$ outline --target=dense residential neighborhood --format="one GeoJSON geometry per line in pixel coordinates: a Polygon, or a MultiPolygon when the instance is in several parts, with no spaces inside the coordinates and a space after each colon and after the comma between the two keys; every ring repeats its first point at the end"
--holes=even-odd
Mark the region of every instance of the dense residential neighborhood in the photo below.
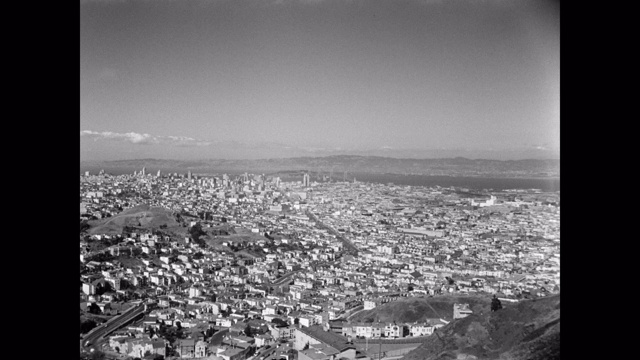
{"type": "Polygon", "coordinates": [[[83,174],[80,178],[80,272],[81,352],[88,355],[99,353],[111,358],[150,359],[190,358],[235,360],[370,359],[369,341],[404,341],[430,336],[440,328],[473,312],[468,304],[454,304],[447,314],[414,322],[385,322],[375,318],[354,320],[359,312],[370,311],[403,298],[460,295],[494,296],[505,303],[560,293],[559,193],[544,193],[536,189],[498,191],[353,182],[310,181],[308,174],[300,181],[282,181],[279,177],[249,174],[233,175],[149,174],[144,169],[131,175],[83,174]]]}

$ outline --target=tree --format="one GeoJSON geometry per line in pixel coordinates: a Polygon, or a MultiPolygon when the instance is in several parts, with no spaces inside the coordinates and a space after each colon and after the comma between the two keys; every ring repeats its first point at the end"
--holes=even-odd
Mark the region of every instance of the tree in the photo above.
{"type": "Polygon", "coordinates": [[[246,336],[251,337],[252,337],[252,332],[251,328],[249,324],[247,324],[244,330],[246,336]]]}
{"type": "Polygon", "coordinates": [[[491,302],[491,310],[492,312],[495,311],[502,309],[502,305],[500,300],[494,295],[491,302]]]}
{"type": "Polygon", "coordinates": [[[96,295],[101,295],[107,292],[113,291],[113,289],[110,283],[106,281],[105,280],[102,284],[102,286],[96,287],[96,292],[95,290],[96,295]]]}
{"type": "Polygon", "coordinates": [[[89,307],[89,312],[93,314],[99,314],[101,313],[101,309],[100,308],[97,304],[98,303],[93,302],[89,307]]]}
{"type": "Polygon", "coordinates": [[[256,348],[253,346],[251,346],[251,348],[250,346],[246,355],[248,357],[252,356],[255,352],[256,348]]]}
{"type": "Polygon", "coordinates": [[[90,358],[92,360],[102,360],[106,359],[106,355],[102,352],[98,350],[97,350],[93,352],[92,351],[90,358]]]}
{"type": "Polygon", "coordinates": [[[82,233],[92,227],[88,224],[87,220],[82,220],[80,223],[80,233],[82,233]]]}
{"type": "Polygon", "coordinates": [[[212,327],[210,327],[210,328],[206,330],[205,335],[208,338],[212,336],[215,332],[216,330],[212,327]]]}
{"type": "Polygon", "coordinates": [[[97,326],[97,324],[94,320],[90,319],[89,319],[85,321],[81,321],[80,326],[80,333],[86,333],[97,326]]]}
{"type": "Polygon", "coordinates": [[[279,327],[284,327],[288,326],[288,323],[285,321],[279,318],[274,318],[270,321],[275,324],[279,327]]]}

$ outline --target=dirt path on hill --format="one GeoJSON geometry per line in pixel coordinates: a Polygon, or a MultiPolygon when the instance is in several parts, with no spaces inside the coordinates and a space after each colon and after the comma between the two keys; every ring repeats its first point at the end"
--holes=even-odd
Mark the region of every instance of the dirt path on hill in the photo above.
{"type": "Polygon", "coordinates": [[[426,302],[430,309],[431,307],[432,311],[436,314],[438,318],[441,318],[440,314],[434,309],[428,301],[426,302]]]}

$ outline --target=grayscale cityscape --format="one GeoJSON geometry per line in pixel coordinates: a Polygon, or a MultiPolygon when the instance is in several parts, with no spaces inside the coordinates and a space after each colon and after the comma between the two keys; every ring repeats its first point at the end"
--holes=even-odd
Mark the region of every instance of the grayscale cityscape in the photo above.
{"type": "Polygon", "coordinates": [[[80,359],[322,360],[515,359],[560,359],[560,269],[559,4],[551,1],[392,0],[80,0],[80,359]]]}

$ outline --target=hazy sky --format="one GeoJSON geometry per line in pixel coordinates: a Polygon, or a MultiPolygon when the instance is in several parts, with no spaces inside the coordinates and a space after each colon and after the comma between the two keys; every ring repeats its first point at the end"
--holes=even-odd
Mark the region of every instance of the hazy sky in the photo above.
{"type": "Polygon", "coordinates": [[[80,2],[80,143],[82,160],[148,158],[253,158],[350,153],[424,157],[457,155],[473,158],[559,158],[559,5],[541,0],[469,1],[247,0],[89,0],[80,2]]]}

